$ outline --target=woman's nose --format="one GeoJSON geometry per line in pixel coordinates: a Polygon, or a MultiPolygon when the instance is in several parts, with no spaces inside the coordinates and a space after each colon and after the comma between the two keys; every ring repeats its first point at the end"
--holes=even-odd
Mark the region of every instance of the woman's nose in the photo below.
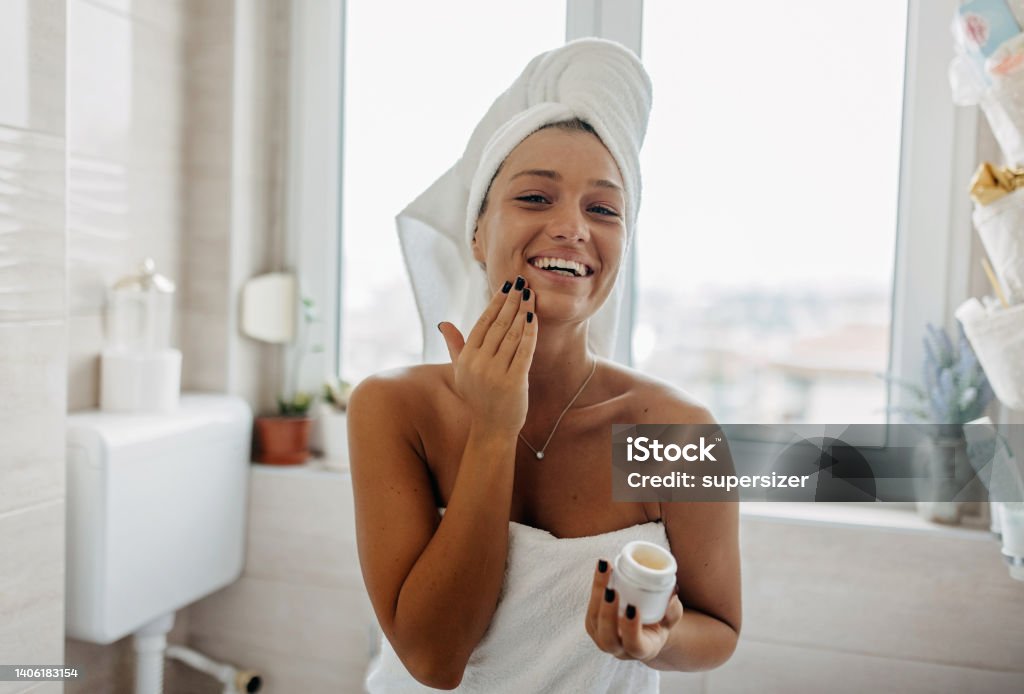
{"type": "Polygon", "coordinates": [[[549,232],[552,237],[576,241],[586,241],[589,237],[589,229],[584,216],[579,210],[567,208],[559,211],[551,222],[549,228],[549,232]]]}

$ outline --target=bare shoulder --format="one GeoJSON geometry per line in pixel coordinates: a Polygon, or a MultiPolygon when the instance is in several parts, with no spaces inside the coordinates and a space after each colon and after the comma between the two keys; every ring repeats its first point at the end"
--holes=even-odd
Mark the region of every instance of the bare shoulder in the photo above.
{"type": "Polygon", "coordinates": [[[376,373],[360,381],[351,394],[349,406],[358,408],[362,404],[402,405],[423,402],[424,396],[437,392],[439,386],[444,386],[450,379],[451,365],[439,364],[424,364],[394,368],[376,373]]]}
{"type": "Polygon", "coordinates": [[[391,369],[374,374],[360,381],[351,394],[348,405],[349,438],[370,434],[376,435],[386,429],[393,434],[397,433],[423,455],[420,432],[433,416],[442,393],[451,389],[451,366],[443,364],[424,364],[391,369]]]}
{"type": "Polygon", "coordinates": [[[706,406],[695,397],[681,388],[664,380],[612,361],[606,359],[603,364],[609,375],[608,382],[610,389],[626,399],[626,406],[632,418],[631,423],[642,424],[646,423],[707,424],[715,423],[713,416],[706,406]]]}

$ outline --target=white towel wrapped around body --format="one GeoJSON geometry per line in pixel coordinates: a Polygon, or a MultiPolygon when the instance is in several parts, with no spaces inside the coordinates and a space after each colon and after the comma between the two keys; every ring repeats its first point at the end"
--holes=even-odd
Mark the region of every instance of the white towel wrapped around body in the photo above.
{"type": "MultiPolygon", "coordinates": [[[[545,692],[570,692],[582,694],[655,694],[659,688],[659,672],[638,661],[621,660],[599,650],[586,632],[584,623],[596,562],[602,557],[611,561],[628,541],[645,540],[670,549],[662,522],[649,522],[598,535],[578,538],[556,538],[549,532],[511,521],[506,571],[497,608],[489,628],[469,659],[461,684],[453,692],[489,694],[527,694],[545,692]]],[[[372,661],[366,683],[368,692],[393,694],[443,691],[420,685],[408,672],[387,640],[382,638],[380,654],[372,661]]]]}
{"type": "MultiPolygon", "coordinates": [[[[471,242],[480,205],[498,167],[521,141],[546,124],[578,118],[589,123],[617,163],[625,187],[627,250],[633,235],[641,194],[639,154],[646,132],[652,96],[651,82],[637,56],[620,44],[603,39],[589,38],[576,40],[533,58],[515,82],[496,99],[473,132],[461,158],[395,218],[405,263],[409,273],[423,329],[423,357],[426,362],[448,361],[447,347],[436,328],[438,321],[452,321],[466,336],[484,309],[489,298],[486,275],[472,255],[471,242]]],[[[591,350],[602,356],[612,356],[622,289],[622,274],[605,303],[590,320],[588,336],[591,350]]]]}

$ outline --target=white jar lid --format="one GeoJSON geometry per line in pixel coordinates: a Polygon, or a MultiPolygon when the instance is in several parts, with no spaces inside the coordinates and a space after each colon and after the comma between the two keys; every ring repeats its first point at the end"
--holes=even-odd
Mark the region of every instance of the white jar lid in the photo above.
{"type": "Polygon", "coordinates": [[[672,554],[660,545],[641,540],[636,540],[625,544],[616,561],[616,569],[624,578],[633,582],[641,589],[656,591],[674,585],[676,580],[677,564],[672,554]]]}

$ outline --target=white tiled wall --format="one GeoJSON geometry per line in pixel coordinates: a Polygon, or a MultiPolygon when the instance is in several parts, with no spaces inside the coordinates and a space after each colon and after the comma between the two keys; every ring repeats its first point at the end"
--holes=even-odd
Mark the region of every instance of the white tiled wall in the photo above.
{"type": "Polygon", "coordinates": [[[995,542],[987,533],[920,533],[871,528],[801,524],[745,517],[741,528],[744,622],[740,644],[732,659],[721,668],[702,675],[670,675],[663,677],[662,692],[783,692],[797,694],[816,692],[971,692],[996,694],[1024,690],[1024,585],[1009,578],[995,542]]]}
{"type": "MultiPolygon", "coordinates": [[[[64,184],[65,123],[64,118],[65,0],[15,0],[0,3],[0,481],[0,647],[0,662],[7,664],[59,664],[63,662],[64,488],[63,444],[55,432],[63,432],[65,407],[66,347],[64,184]]],[[[63,692],[62,683],[26,684],[2,681],[0,692],[63,692]]]]}
{"type": "MultiPolygon", "coordinates": [[[[189,608],[189,643],[214,657],[262,672],[267,692],[360,692],[363,674],[377,636],[375,619],[364,588],[356,554],[351,486],[348,475],[312,470],[281,470],[255,464],[251,477],[248,544],[243,575],[236,583],[189,608]]],[[[209,681],[206,688],[192,691],[216,693],[209,681]]]]}
{"type": "MultiPolygon", "coordinates": [[[[68,0],[67,70],[68,180],[68,291],[69,299],[67,371],[68,410],[74,411],[98,406],[99,370],[98,356],[104,341],[105,288],[119,277],[134,271],[143,257],[153,257],[159,271],[177,282],[180,293],[186,281],[182,248],[183,209],[184,58],[184,3],[179,0],[68,0]]],[[[67,685],[67,692],[129,691],[133,659],[129,637],[109,646],[102,646],[66,639],[66,662],[84,667],[84,677],[67,685]]],[[[180,342],[180,321],[176,315],[175,340],[180,342]]],[[[183,623],[172,634],[172,639],[182,632],[183,623]]]]}
{"type": "MultiPolygon", "coordinates": [[[[247,340],[237,330],[238,291],[245,278],[277,268],[284,230],[280,223],[288,65],[290,2],[245,3],[217,0],[68,0],[69,6],[69,244],[70,290],[69,410],[97,405],[105,287],[150,255],[162,272],[176,281],[176,345],[183,351],[183,389],[239,393],[257,410],[273,403],[278,349],[247,340]],[[240,11],[250,23],[251,31],[241,35],[237,29],[240,11]]],[[[68,639],[68,656],[90,664],[90,675],[68,687],[69,692],[130,691],[133,657],[130,636],[106,647],[68,639]]],[[[167,670],[165,681],[188,692],[193,671],[172,662],[167,670]]],[[[189,611],[181,610],[168,641],[196,645],[189,637],[189,611]]]]}
{"type": "Polygon", "coordinates": [[[68,395],[70,411],[98,405],[98,355],[103,343],[105,288],[119,277],[134,271],[143,257],[153,257],[159,271],[182,285],[185,278],[182,249],[182,183],[184,115],[184,2],[171,0],[134,0],[128,3],[111,0],[69,0],[67,120],[68,124],[68,250],[71,358],[68,395]]]}
{"type": "MultiPolygon", "coordinates": [[[[1004,692],[1024,690],[1024,588],[1008,577],[995,541],[982,532],[917,532],[879,528],[799,523],[744,517],[741,529],[744,581],[744,628],[738,651],[726,665],[709,673],[662,673],[662,692],[675,694],[865,692],[1004,692]]],[[[358,692],[374,642],[374,616],[363,589],[356,556],[350,483],[347,474],[254,466],[252,478],[247,561],[242,580],[189,609],[189,642],[225,660],[264,672],[271,691],[358,692]]],[[[192,691],[215,693],[211,682],[191,679],[192,691]]]]}

